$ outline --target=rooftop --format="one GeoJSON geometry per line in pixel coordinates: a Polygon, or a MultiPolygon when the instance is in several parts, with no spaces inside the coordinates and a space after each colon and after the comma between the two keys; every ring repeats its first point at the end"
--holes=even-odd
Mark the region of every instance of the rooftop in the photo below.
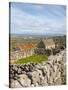
{"type": "Polygon", "coordinates": [[[31,49],[35,47],[35,45],[31,43],[26,43],[28,44],[22,44],[18,46],[20,49],[31,49]]]}

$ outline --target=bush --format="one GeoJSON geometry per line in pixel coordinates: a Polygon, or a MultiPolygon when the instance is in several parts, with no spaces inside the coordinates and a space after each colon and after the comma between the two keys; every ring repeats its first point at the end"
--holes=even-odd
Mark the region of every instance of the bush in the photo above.
{"type": "Polygon", "coordinates": [[[37,48],[45,48],[45,46],[42,40],[38,43],[37,48]]]}
{"type": "Polygon", "coordinates": [[[36,49],[34,50],[35,54],[45,54],[45,49],[41,48],[36,49]]]}
{"type": "Polygon", "coordinates": [[[56,48],[58,49],[53,49],[52,52],[53,50],[53,55],[55,55],[60,52],[60,49],[56,48]]]}
{"type": "Polygon", "coordinates": [[[51,50],[47,49],[48,50],[41,48],[42,49],[39,48],[37,49],[35,49],[35,54],[40,54],[47,55],[47,56],[51,55],[51,50]]]}

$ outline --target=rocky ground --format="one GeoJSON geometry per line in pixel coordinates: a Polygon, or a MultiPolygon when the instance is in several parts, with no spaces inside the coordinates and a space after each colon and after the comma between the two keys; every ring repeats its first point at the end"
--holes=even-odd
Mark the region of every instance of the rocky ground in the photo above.
{"type": "Polygon", "coordinates": [[[15,65],[11,65],[9,66],[10,70],[10,74],[9,76],[10,80],[9,81],[10,85],[9,86],[13,88],[22,87],[33,87],[42,86],[57,85],[61,85],[66,84],[66,50],[65,50],[61,51],[62,52],[55,54],[57,55],[53,55],[49,56],[48,61],[47,61],[40,63],[33,63],[21,65],[22,64],[18,65],[19,64],[15,65]]]}

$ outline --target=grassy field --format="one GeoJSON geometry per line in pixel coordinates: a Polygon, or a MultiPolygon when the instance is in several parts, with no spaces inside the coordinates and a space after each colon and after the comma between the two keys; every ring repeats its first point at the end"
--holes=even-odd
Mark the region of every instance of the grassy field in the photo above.
{"type": "Polygon", "coordinates": [[[38,63],[43,61],[47,61],[48,59],[49,58],[45,55],[33,55],[28,57],[20,59],[15,63],[17,64],[21,64],[32,63],[30,62],[34,63],[38,63]]]}

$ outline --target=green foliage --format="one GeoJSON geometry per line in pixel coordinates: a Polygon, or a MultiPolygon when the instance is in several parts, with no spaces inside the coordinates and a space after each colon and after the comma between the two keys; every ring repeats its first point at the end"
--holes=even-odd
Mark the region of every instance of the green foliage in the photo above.
{"type": "Polygon", "coordinates": [[[38,43],[37,48],[45,48],[45,46],[42,40],[38,43]]]}
{"type": "Polygon", "coordinates": [[[54,39],[56,47],[57,47],[57,44],[59,48],[62,47],[66,47],[66,36],[57,36],[59,37],[55,37],[54,39]]]}
{"type": "Polygon", "coordinates": [[[10,51],[14,51],[17,45],[17,41],[15,39],[11,40],[13,39],[10,39],[10,51]]]}
{"type": "Polygon", "coordinates": [[[48,57],[45,55],[33,55],[28,57],[20,59],[16,62],[16,64],[20,64],[29,63],[33,63],[31,62],[36,63],[48,60],[48,57]]]}

